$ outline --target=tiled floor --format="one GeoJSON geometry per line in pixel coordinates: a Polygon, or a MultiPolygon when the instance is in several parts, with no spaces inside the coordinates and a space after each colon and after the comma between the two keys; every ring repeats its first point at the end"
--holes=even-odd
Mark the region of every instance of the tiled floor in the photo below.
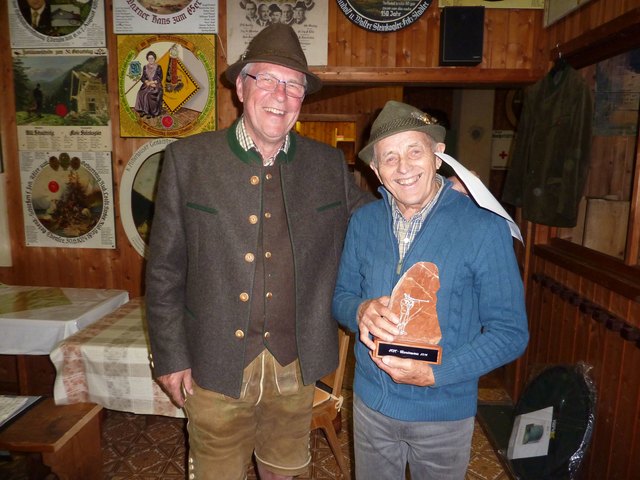
{"type": "MultiPolygon", "coordinates": [[[[104,480],[163,480],[184,479],[185,449],[184,420],[161,417],[147,417],[108,410],[103,427],[104,480]]],[[[472,445],[471,458],[466,480],[508,480],[509,476],[504,471],[497,456],[477,420],[472,445]]],[[[308,474],[298,478],[320,480],[340,478],[338,467],[323,434],[317,430],[311,437],[312,461],[308,474]]],[[[345,399],[342,411],[342,428],[338,438],[350,469],[353,463],[351,417],[351,388],[353,376],[353,358],[350,356],[346,371],[343,392],[345,399]]],[[[502,402],[510,400],[494,377],[488,377],[481,382],[479,393],[481,401],[492,402],[502,402]]],[[[249,469],[248,480],[253,480],[257,478],[253,468],[249,469]]]]}
{"type": "MultiPolygon", "coordinates": [[[[138,415],[107,410],[105,414],[103,426],[103,441],[104,480],[185,480],[185,421],[181,419],[138,415]]],[[[497,456],[480,426],[476,420],[470,463],[466,480],[508,480],[509,476],[504,471],[497,456]]],[[[300,478],[318,480],[340,478],[338,467],[322,433],[318,431],[311,434],[312,462],[308,474],[300,478]]],[[[342,411],[342,429],[339,436],[343,452],[351,469],[353,458],[351,438],[351,386],[352,380],[348,366],[343,392],[345,399],[342,411]]],[[[494,382],[481,382],[480,395],[481,400],[495,402],[509,400],[504,391],[494,382]]],[[[25,476],[16,468],[3,471],[0,466],[0,478],[15,480],[27,480],[25,476]]],[[[256,476],[252,467],[248,473],[248,480],[255,480],[256,476]]]]}
{"type": "MultiPolygon", "coordinates": [[[[184,467],[185,459],[184,420],[161,417],[147,417],[108,410],[103,427],[104,479],[109,480],[137,479],[142,480],[170,480],[185,479],[184,467]]],[[[508,476],[503,470],[497,457],[482,430],[476,422],[470,463],[466,480],[508,480],[508,476]]],[[[312,462],[308,474],[298,478],[319,480],[340,478],[335,460],[321,432],[315,432],[312,436],[312,462]]],[[[343,409],[343,427],[339,435],[343,451],[351,468],[352,463],[350,391],[345,391],[347,397],[343,409]]],[[[252,467],[248,473],[248,480],[257,479],[252,467]]]]}

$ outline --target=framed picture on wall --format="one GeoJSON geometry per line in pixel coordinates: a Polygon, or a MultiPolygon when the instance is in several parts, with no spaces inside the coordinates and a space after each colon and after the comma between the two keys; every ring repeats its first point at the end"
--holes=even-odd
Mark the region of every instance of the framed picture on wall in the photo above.
{"type": "Polygon", "coordinates": [[[11,48],[52,48],[106,47],[104,12],[104,0],[8,0],[11,48]]]}
{"type": "Polygon", "coordinates": [[[19,160],[23,202],[25,241],[27,246],[42,247],[116,249],[114,205],[112,190],[113,185],[111,152],[53,151],[21,151],[19,160]]]}
{"type": "Polygon", "coordinates": [[[118,50],[120,133],[121,137],[182,137],[216,128],[216,94],[215,35],[118,35],[118,50]]]}
{"type": "Polygon", "coordinates": [[[323,66],[327,65],[328,49],[328,1],[300,0],[272,0],[268,2],[253,0],[227,1],[227,53],[230,64],[238,60],[246,49],[251,39],[264,28],[272,23],[283,23],[291,26],[298,36],[309,65],[323,66]]]}
{"type": "Polygon", "coordinates": [[[190,33],[213,34],[218,33],[218,0],[113,0],[113,29],[116,34],[167,33],[190,33]]]}

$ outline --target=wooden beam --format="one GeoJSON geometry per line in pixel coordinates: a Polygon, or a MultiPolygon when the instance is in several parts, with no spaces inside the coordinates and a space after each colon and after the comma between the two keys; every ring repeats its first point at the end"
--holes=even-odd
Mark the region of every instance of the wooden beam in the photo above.
{"type": "Polygon", "coordinates": [[[635,302],[640,302],[640,279],[637,268],[626,265],[621,261],[613,257],[561,239],[553,238],[549,245],[534,245],[533,254],[558,266],[583,277],[587,280],[595,283],[610,291],[617,293],[635,302]]]}
{"type": "Polygon", "coordinates": [[[565,60],[576,69],[590,65],[624,52],[640,47],[640,6],[596,28],[584,32],[579,36],[553,47],[550,53],[550,58],[555,61],[559,52],[565,60]]]}
{"type": "Polygon", "coordinates": [[[341,85],[358,84],[385,84],[453,86],[487,86],[524,85],[534,83],[547,73],[543,70],[517,69],[483,69],[472,67],[444,67],[408,68],[404,69],[392,68],[340,67],[342,68],[312,68],[313,72],[319,76],[325,84],[341,85]]]}

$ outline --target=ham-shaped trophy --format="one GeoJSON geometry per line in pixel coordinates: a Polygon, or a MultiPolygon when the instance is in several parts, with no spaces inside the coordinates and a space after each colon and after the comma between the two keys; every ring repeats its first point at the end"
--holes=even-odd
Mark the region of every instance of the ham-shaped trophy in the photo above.
{"type": "Polygon", "coordinates": [[[373,339],[376,346],[375,355],[379,357],[389,355],[404,358],[409,358],[435,364],[441,364],[442,349],[438,344],[442,337],[436,309],[437,295],[440,286],[438,269],[435,264],[428,262],[418,262],[409,268],[400,279],[394,288],[390,298],[389,307],[400,319],[398,326],[400,333],[393,342],[385,342],[379,339],[373,339]]]}

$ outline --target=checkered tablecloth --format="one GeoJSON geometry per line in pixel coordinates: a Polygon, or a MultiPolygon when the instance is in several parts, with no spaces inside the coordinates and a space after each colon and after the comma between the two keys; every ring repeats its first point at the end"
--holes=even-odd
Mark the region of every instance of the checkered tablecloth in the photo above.
{"type": "Polygon", "coordinates": [[[135,298],[114,312],[64,340],[51,352],[50,357],[57,371],[54,389],[54,398],[57,404],[67,404],[81,402],[93,402],[109,409],[140,414],[152,414],[176,417],[184,417],[183,411],[172,404],[167,396],[153,379],[149,359],[150,352],[145,317],[144,298],[135,298]]]}

